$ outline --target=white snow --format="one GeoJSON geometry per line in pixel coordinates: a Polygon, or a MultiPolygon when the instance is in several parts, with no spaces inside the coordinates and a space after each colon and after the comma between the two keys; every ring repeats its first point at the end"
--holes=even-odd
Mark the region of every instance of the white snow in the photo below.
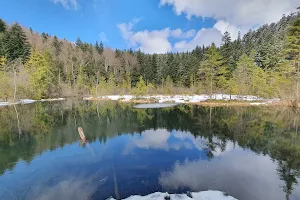
{"type": "Polygon", "coordinates": [[[266,103],[264,102],[252,102],[254,103],[250,103],[250,105],[266,105],[266,103]]]}
{"type": "Polygon", "coordinates": [[[15,105],[20,104],[28,104],[36,102],[36,100],[27,99],[23,99],[17,102],[0,102],[0,107],[5,106],[15,105]]]}
{"type": "Polygon", "coordinates": [[[178,103],[171,104],[163,103],[155,103],[153,104],[139,104],[132,107],[137,108],[144,108],[142,109],[149,108],[163,108],[172,107],[178,105],[178,103]]]}
{"type": "Polygon", "coordinates": [[[15,104],[28,104],[36,102],[36,100],[28,99],[23,99],[18,102],[15,104]]]}
{"type": "Polygon", "coordinates": [[[40,102],[55,101],[61,101],[66,99],[64,98],[57,98],[53,99],[44,99],[38,100],[26,99],[22,99],[16,102],[0,102],[0,107],[3,106],[7,106],[21,104],[30,104],[35,102],[39,102],[40,100],[40,102]]]}
{"type": "MultiPolygon", "coordinates": [[[[166,196],[169,196],[171,200],[188,200],[192,199],[197,200],[238,200],[230,196],[225,196],[223,192],[217,191],[204,191],[202,192],[195,192],[191,193],[192,198],[188,196],[186,195],[188,194],[174,194],[162,193],[158,192],[150,194],[146,196],[139,196],[137,195],[126,198],[125,200],[164,200],[166,196]]],[[[110,198],[110,200],[113,200],[113,198],[110,198]]]]}
{"type": "Polygon", "coordinates": [[[62,101],[66,99],[64,98],[55,98],[51,99],[43,99],[39,100],[42,102],[53,101],[62,101]]]}
{"type": "MultiPolygon", "coordinates": [[[[204,95],[175,95],[171,96],[167,95],[151,95],[143,96],[123,95],[118,95],[100,96],[97,98],[102,99],[107,99],[116,101],[118,100],[125,101],[129,101],[133,99],[139,98],[140,99],[154,99],[159,103],[171,102],[174,103],[193,103],[205,101],[212,99],[213,100],[233,100],[254,101],[258,101],[267,100],[256,96],[249,96],[251,95],[243,96],[238,95],[218,94],[213,94],[212,96],[203,94],[204,95]]],[[[88,97],[90,98],[83,98],[86,100],[92,99],[92,97],[88,97]]]]}
{"type": "Polygon", "coordinates": [[[9,105],[9,102],[0,102],[0,108],[1,106],[5,106],[9,105]]]}

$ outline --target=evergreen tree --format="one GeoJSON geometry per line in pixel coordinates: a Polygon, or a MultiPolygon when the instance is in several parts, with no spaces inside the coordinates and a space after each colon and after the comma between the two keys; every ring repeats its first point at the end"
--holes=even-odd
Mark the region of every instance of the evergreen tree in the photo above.
{"type": "MultiPolygon", "coordinates": [[[[43,43],[45,43],[48,39],[48,35],[47,34],[43,32],[41,35],[42,39],[43,39],[43,43]]],[[[55,37],[56,37],[56,36],[55,35],[55,37]]]]}
{"type": "MultiPolygon", "coordinates": [[[[296,91],[296,100],[297,104],[300,100],[300,96],[299,94],[300,92],[300,88],[299,84],[300,80],[300,11],[298,11],[296,19],[294,20],[292,24],[289,28],[288,33],[286,50],[287,56],[295,70],[296,91]]],[[[300,10],[300,8],[297,9],[300,10]]]]}
{"type": "Polygon", "coordinates": [[[52,45],[54,48],[55,56],[58,56],[61,52],[61,44],[57,37],[55,35],[53,39],[52,45]]]}
{"type": "Polygon", "coordinates": [[[98,43],[98,41],[96,41],[95,46],[96,49],[99,54],[99,49],[100,47],[98,43]]]}
{"type": "Polygon", "coordinates": [[[226,31],[222,39],[222,45],[220,49],[221,55],[223,56],[224,60],[224,64],[225,64],[233,71],[235,66],[234,65],[234,61],[232,47],[231,37],[230,33],[226,31]]]}
{"type": "Polygon", "coordinates": [[[210,48],[206,51],[205,55],[205,59],[200,65],[199,73],[202,79],[202,80],[206,82],[206,84],[209,84],[210,92],[211,96],[213,93],[214,86],[217,86],[217,82],[218,76],[219,75],[221,71],[223,71],[222,67],[224,63],[223,57],[221,56],[216,47],[214,43],[213,43],[210,48]]]}
{"type": "Polygon", "coordinates": [[[40,53],[37,49],[33,49],[28,61],[26,64],[26,68],[30,75],[29,79],[31,88],[31,92],[34,98],[39,99],[47,97],[47,91],[50,85],[52,84],[51,79],[52,75],[51,77],[50,64],[48,59],[47,61],[47,53],[40,53]]]}
{"type": "Polygon", "coordinates": [[[102,42],[103,41],[100,42],[99,51],[98,49],[99,54],[102,54],[104,50],[104,46],[102,42]]]}
{"type": "Polygon", "coordinates": [[[26,61],[30,53],[30,46],[27,41],[27,39],[24,32],[19,24],[16,23],[12,25],[10,29],[6,35],[4,40],[5,44],[5,51],[8,60],[10,61],[14,60],[18,58],[22,58],[24,62],[25,61],[26,61]]]}
{"type": "Polygon", "coordinates": [[[0,17],[0,33],[2,33],[6,32],[6,28],[7,28],[6,24],[0,17]]]}
{"type": "Polygon", "coordinates": [[[82,48],[83,44],[83,43],[79,37],[78,37],[76,41],[76,43],[75,43],[78,48],[82,48]]]}
{"type": "Polygon", "coordinates": [[[140,96],[146,94],[147,90],[147,87],[145,82],[142,76],[140,76],[139,80],[136,85],[136,89],[133,91],[135,95],[140,96]]]}

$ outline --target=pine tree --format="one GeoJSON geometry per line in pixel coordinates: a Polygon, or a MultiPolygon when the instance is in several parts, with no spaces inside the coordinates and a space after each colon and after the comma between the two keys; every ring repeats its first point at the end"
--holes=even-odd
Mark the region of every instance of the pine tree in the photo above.
{"type": "Polygon", "coordinates": [[[298,10],[297,16],[293,23],[292,24],[289,28],[288,33],[286,49],[287,59],[291,61],[291,63],[295,70],[296,91],[296,99],[297,105],[300,100],[300,94],[299,96],[300,90],[300,63],[300,8],[298,8],[299,12],[298,10]]]}
{"type": "MultiPolygon", "coordinates": [[[[43,39],[43,43],[45,43],[48,39],[48,35],[47,34],[43,32],[41,35],[41,36],[43,39]]],[[[55,35],[55,37],[56,37],[56,36],[55,35]]]]}
{"type": "Polygon", "coordinates": [[[54,36],[52,44],[52,47],[54,47],[55,56],[58,56],[61,52],[61,46],[62,46],[60,42],[56,36],[54,36]]]}
{"type": "Polygon", "coordinates": [[[0,33],[2,33],[6,32],[6,28],[7,28],[6,24],[0,17],[0,33]]]}
{"type": "MultiPolygon", "coordinates": [[[[267,80],[268,79],[267,75],[264,71],[264,70],[257,66],[255,63],[253,58],[249,57],[245,54],[243,54],[240,58],[237,64],[237,68],[234,74],[234,79],[235,79],[238,86],[238,90],[239,94],[241,94],[246,95],[251,94],[259,96],[266,96],[270,93],[269,88],[267,80]]],[[[254,54],[255,52],[251,53],[254,54]]]]}
{"type": "Polygon", "coordinates": [[[24,62],[25,61],[26,61],[30,53],[30,46],[27,41],[27,39],[24,32],[19,24],[15,23],[17,24],[13,24],[10,29],[6,35],[4,40],[5,42],[5,48],[7,59],[10,61],[14,60],[18,58],[22,58],[24,62]]]}
{"type": "Polygon", "coordinates": [[[0,57],[4,57],[2,58],[6,57],[6,45],[5,40],[6,34],[4,33],[0,33],[0,57]]]}
{"type": "Polygon", "coordinates": [[[142,76],[140,76],[139,80],[136,85],[136,87],[133,92],[136,96],[140,96],[146,94],[147,90],[147,87],[145,82],[142,76]]]}
{"type": "Polygon", "coordinates": [[[104,46],[102,42],[103,41],[100,42],[99,51],[98,49],[99,54],[102,54],[104,50],[104,46]]]}
{"type": "Polygon", "coordinates": [[[204,80],[207,84],[209,84],[210,92],[211,96],[213,93],[214,86],[217,86],[217,80],[218,76],[223,69],[222,68],[224,62],[223,58],[218,51],[214,43],[213,43],[210,48],[206,51],[205,56],[205,60],[200,64],[199,73],[203,81],[204,80]]]}
{"type": "Polygon", "coordinates": [[[83,44],[83,43],[79,37],[78,37],[76,41],[76,43],[75,43],[78,48],[82,48],[83,44]]]}
{"type": "Polygon", "coordinates": [[[169,74],[166,79],[165,87],[166,91],[165,90],[166,94],[171,94],[173,88],[173,84],[174,84],[172,79],[169,74]]]}
{"type": "Polygon", "coordinates": [[[99,54],[99,49],[100,47],[98,43],[98,41],[96,41],[95,46],[96,49],[99,54]]]}

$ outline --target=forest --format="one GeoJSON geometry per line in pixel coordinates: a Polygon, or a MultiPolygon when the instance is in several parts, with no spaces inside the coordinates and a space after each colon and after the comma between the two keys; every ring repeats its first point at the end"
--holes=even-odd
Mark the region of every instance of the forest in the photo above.
{"type": "Polygon", "coordinates": [[[9,25],[0,19],[0,100],[14,101],[24,98],[40,99],[44,98],[94,96],[113,94],[133,94],[137,95],[150,94],[205,94],[222,93],[244,95],[254,95],[266,98],[279,98],[299,103],[300,60],[300,13],[298,8],[298,12],[282,17],[278,22],[264,25],[255,30],[251,30],[243,36],[239,35],[236,40],[231,40],[231,36],[227,31],[223,37],[220,48],[213,43],[209,46],[197,46],[192,52],[172,52],[164,54],[146,54],[138,50],[122,50],[105,47],[101,41],[96,41],[94,45],[87,43],[78,38],[75,43],[44,33],[38,33],[31,29],[23,27],[17,23],[9,25]]]}

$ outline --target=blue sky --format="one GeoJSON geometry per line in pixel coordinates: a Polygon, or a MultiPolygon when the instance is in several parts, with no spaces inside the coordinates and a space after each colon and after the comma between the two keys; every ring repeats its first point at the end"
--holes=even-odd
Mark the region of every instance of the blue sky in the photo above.
{"type": "Polygon", "coordinates": [[[213,42],[220,46],[222,34],[226,31],[230,32],[234,40],[240,30],[242,34],[251,28],[256,27],[265,23],[276,21],[284,14],[288,14],[296,9],[299,3],[295,0],[286,0],[282,2],[277,0],[183,0],[76,0],[2,0],[0,10],[0,17],[9,23],[18,22],[27,27],[32,27],[35,31],[48,33],[74,42],[78,36],[84,41],[92,43],[102,40],[106,46],[123,49],[127,48],[140,49],[148,53],[162,53],[170,51],[184,51],[193,49],[197,45],[207,45],[213,42]]]}

